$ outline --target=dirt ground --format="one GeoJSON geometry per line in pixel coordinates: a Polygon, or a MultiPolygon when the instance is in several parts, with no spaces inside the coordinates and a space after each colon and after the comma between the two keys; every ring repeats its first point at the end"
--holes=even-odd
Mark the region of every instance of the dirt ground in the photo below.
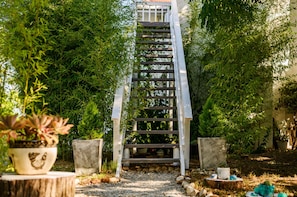
{"type": "Polygon", "coordinates": [[[240,189],[232,191],[229,190],[215,189],[205,186],[204,177],[205,179],[206,175],[202,175],[198,173],[192,173],[192,177],[195,182],[198,189],[204,188],[209,191],[220,196],[245,196],[247,191],[253,191],[254,188],[261,183],[267,180],[271,182],[275,187],[275,192],[285,192],[289,196],[297,196],[297,152],[295,149],[294,151],[290,150],[285,152],[280,152],[275,150],[259,154],[255,154],[240,156],[228,156],[228,164],[231,169],[231,173],[236,174],[238,177],[243,178],[243,187],[240,189]]]}
{"type": "MultiPolygon", "coordinates": [[[[243,187],[240,189],[227,190],[221,189],[215,189],[205,185],[205,178],[209,177],[209,175],[200,173],[195,169],[199,169],[199,162],[195,160],[191,161],[189,173],[192,179],[192,182],[195,182],[196,189],[200,190],[205,189],[210,192],[219,196],[226,197],[244,197],[247,191],[253,191],[254,188],[265,181],[270,181],[275,187],[275,192],[285,192],[289,196],[297,196],[297,151],[289,150],[285,152],[280,152],[275,150],[259,154],[253,154],[241,156],[236,156],[228,155],[228,164],[231,169],[231,173],[234,174],[243,179],[243,187]]],[[[54,170],[61,170],[72,171],[73,167],[74,167],[72,163],[67,162],[57,161],[54,170]]],[[[112,174],[107,174],[108,177],[112,176],[112,174]]]]}

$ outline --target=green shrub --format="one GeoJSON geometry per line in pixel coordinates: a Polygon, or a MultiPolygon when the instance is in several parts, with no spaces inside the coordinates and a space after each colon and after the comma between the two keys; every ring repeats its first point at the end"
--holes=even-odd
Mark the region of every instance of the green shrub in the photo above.
{"type": "Polygon", "coordinates": [[[289,111],[287,112],[295,114],[297,111],[297,93],[296,95],[297,89],[297,81],[293,80],[290,80],[285,83],[284,83],[280,89],[280,106],[284,107],[289,111]]]}
{"type": "Polygon", "coordinates": [[[103,129],[104,124],[102,122],[100,117],[100,113],[95,102],[90,100],[86,106],[84,113],[80,122],[78,126],[79,137],[82,139],[93,139],[102,138],[104,134],[103,129]]]}
{"type": "Polygon", "coordinates": [[[224,136],[225,132],[225,128],[226,120],[223,114],[220,109],[213,101],[211,97],[209,97],[203,107],[202,112],[199,117],[199,132],[200,136],[205,137],[219,137],[224,136]]]}

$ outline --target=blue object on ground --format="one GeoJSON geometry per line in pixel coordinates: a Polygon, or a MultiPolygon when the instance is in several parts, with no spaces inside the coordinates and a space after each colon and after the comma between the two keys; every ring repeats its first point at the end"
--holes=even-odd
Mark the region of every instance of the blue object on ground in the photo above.
{"type": "Polygon", "coordinates": [[[261,184],[257,186],[254,190],[254,192],[262,196],[267,197],[272,197],[274,194],[274,188],[276,188],[272,185],[261,184]]]}
{"type": "Polygon", "coordinates": [[[278,193],[278,196],[276,197],[287,197],[287,194],[285,193],[278,193]]]}
{"type": "Polygon", "coordinates": [[[237,180],[237,176],[235,175],[231,175],[230,178],[230,180],[237,180]]]}

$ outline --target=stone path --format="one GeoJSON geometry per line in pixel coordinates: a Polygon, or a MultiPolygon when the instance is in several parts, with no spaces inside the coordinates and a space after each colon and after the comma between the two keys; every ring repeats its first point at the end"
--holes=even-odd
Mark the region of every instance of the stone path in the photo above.
{"type": "Polygon", "coordinates": [[[75,197],[137,197],[143,197],[141,196],[150,197],[158,197],[163,196],[178,197],[182,197],[186,196],[185,191],[181,185],[176,183],[176,177],[178,176],[178,172],[170,172],[172,173],[162,172],[158,173],[152,172],[148,172],[124,171],[121,178],[121,181],[117,183],[102,183],[93,185],[85,186],[76,186],[76,193],[75,197]]]}

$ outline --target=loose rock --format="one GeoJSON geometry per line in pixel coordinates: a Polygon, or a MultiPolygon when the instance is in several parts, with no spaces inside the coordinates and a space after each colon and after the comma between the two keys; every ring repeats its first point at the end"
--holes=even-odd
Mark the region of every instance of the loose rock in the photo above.
{"type": "Polygon", "coordinates": [[[183,188],[187,189],[185,188],[189,186],[189,184],[187,181],[183,181],[182,184],[183,188]]]}
{"type": "Polygon", "coordinates": [[[187,195],[192,196],[196,196],[196,195],[198,192],[198,190],[195,190],[190,184],[186,189],[186,191],[187,195]]]}
{"type": "Polygon", "coordinates": [[[181,184],[184,180],[184,176],[179,176],[176,178],[176,182],[179,184],[181,184]]]}
{"type": "Polygon", "coordinates": [[[206,189],[202,189],[199,193],[199,196],[201,197],[205,197],[207,194],[207,190],[206,189]]]}

